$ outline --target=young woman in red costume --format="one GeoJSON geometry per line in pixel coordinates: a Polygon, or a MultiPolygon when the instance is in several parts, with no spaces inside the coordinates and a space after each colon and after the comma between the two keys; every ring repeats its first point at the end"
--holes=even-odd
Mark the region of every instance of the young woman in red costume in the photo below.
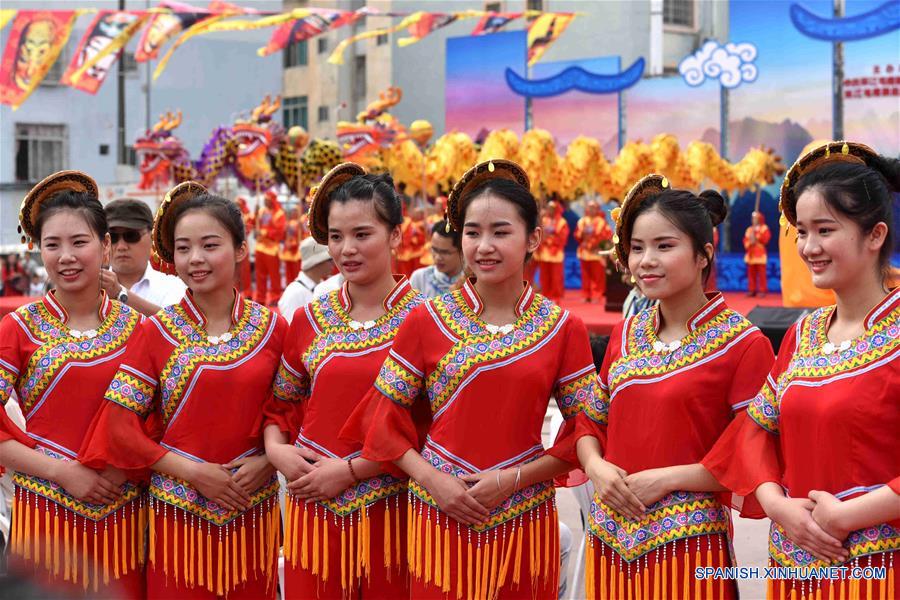
{"type": "Polygon", "coordinates": [[[408,596],[408,572],[401,556],[406,553],[405,480],[383,472],[381,465],[360,458],[361,444],[339,439],[340,429],[372,385],[401,324],[423,300],[404,277],[391,274],[391,254],[400,242],[401,204],[389,175],[369,175],[358,165],[344,162],[325,175],[312,200],[309,222],[312,236],[327,249],[346,280],[341,288],[296,311],[267,409],[266,448],[273,463],[289,481],[285,520],[285,598],[399,598],[408,596]]]}
{"type": "Polygon", "coordinates": [[[89,466],[114,465],[136,478],[150,470],[147,593],[148,598],[274,598],[280,533],[277,478],[264,453],[261,427],[263,406],[275,375],[287,326],[284,320],[265,307],[244,298],[233,286],[236,269],[247,253],[244,224],[236,204],[208,193],[201,185],[187,181],[171,189],[158,210],[153,231],[154,250],[186,283],[189,289],[181,303],[168,307],[143,322],[107,391],[105,405],[93,423],[80,459],[89,466]]]}
{"type": "Polygon", "coordinates": [[[742,413],[764,379],[774,360],[770,342],[747,319],[727,307],[720,292],[704,293],[704,284],[713,262],[713,227],[724,219],[728,208],[719,193],[709,190],[698,196],[689,191],[671,189],[663,176],[649,174],[634,186],[617,213],[616,252],[645,296],[660,302],[615,326],[599,375],[597,402],[585,403],[578,430],[578,454],[595,489],[588,526],[586,560],[586,591],[588,598],[734,598],[738,592],[733,582],[695,580],[694,568],[732,566],[729,495],[718,494],[725,490],[699,463],[736,415],[742,413]]]}
{"type": "Polygon", "coordinates": [[[787,223],[797,228],[798,252],[811,271],[814,286],[835,291],[836,304],[817,310],[789,328],[773,369],[743,417],[735,421],[703,462],[719,481],[745,498],[745,513],[772,519],[769,543],[770,566],[787,567],[884,567],[884,578],[861,580],[849,571],[837,579],[805,578],[769,581],[769,598],[816,598],[891,599],[896,597],[896,562],[900,557],[900,404],[900,290],[889,287],[890,257],[895,236],[892,208],[894,193],[900,192],[900,162],[880,156],[862,144],[835,141],[815,149],[798,160],[785,177],[781,192],[781,208],[787,223]]]}
{"type": "Polygon", "coordinates": [[[393,463],[409,474],[408,545],[412,598],[556,598],[559,573],[559,535],[553,479],[568,472],[576,461],[573,437],[575,416],[581,402],[593,401],[595,374],[586,330],[581,320],[536,293],[523,278],[526,259],[540,242],[537,207],[523,168],[504,159],[477,164],[460,179],[449,197],[448,216],[451,225],[462,233],[462,249],[473,276],[460,289],[431,300],[412,311],[401,328],[366,402],[353,416],[343,434],[364,441],[363,458],[393,463]],[[545,451],[541,442],[542,426],[550,397],[555,397],[566,421],[554,446],[545,451]]]}
{"type": "Polygon", "coordinates": [[[15,490],[10,540],[12,568],[53,587],[55,596],[88,594],[135,598],[142,597],[143,507],[140,488],[126,482],[123,474],[112,469],[94,471],[76,457],[92,418],[101,409],[102,397],[141,318],[137,312],[107,297],[100,287],[100,270],[109,258],[110,238],[96,183],[83,172],[65,171],[48,176],[27,194],[20,212],[21,231],[37,243],[53,289],[44,297],[5,316],[0,324],[0,403],[15,395],[27,422],[24,433],[0,410],[0,463],[11,471],[15,490]]]}

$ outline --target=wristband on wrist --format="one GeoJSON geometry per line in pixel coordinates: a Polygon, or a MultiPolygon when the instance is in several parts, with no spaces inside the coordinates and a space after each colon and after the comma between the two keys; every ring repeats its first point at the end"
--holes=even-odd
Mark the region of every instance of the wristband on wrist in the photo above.
{"type": "Polygon", "coordinates": [[[360,480],[357,476],[353,467],[352,463],[352,459],[348,459],[347,462],[348,468],[352,478],[354,482],[359,482],[360,480]]]}

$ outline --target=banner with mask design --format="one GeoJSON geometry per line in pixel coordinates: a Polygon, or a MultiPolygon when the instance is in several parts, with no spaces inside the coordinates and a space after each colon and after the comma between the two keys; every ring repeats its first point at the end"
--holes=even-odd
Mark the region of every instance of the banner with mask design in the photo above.
{"type": "Polygon", "coordinates": [[[11,105],[14,110],[20,106],[44,79],[68,40],[76,18],[84,11],[78,10],[62,11],[20,10],[14,20],[0,66],[0,103],[11,105]]]}

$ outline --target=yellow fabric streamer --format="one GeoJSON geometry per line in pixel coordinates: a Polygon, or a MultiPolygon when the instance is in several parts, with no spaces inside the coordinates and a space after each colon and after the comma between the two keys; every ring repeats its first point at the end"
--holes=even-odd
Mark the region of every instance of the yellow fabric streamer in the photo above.
{"type": "Polygon", "coordinates": [[[407,27],[417,22],[420,17],[418,13],[414,13],[406,17],[398,24],[390,27],[362,32],[358,34],[341,41],[335,48],[329,57],[327,62],[331,64],[340,65],[344,65],[344,60],[343,56],[346,49],[355,42],[380,36],[381,35],[386,35],[407,27]]]}
{"type": "Polygon", "coordinates": [[[14,9],[0,9],[0,31],[14,18],[17,11],[14,9]]]}

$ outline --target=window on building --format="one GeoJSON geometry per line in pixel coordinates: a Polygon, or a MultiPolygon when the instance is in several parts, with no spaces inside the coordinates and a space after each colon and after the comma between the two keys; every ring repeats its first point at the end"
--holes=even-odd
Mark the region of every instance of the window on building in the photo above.
{"type": "Polygon", "coordinates": [[[329,119],[329,106],[318,106],[318,122],[327,122],[329,119]]]}
{"type": "Polygon", "coordinates": [[[299,66],[306,66],[308,63],[308,44],[306,39],[289,44],[284,51],[284,67],[287,68],[299,66]]]}
{"type": "Polygon", "coordinates": [[[126,145],[124,155],[124,164],[131,166],[137,166],[138,163],[137,158],[137,153],[134,147],[130,145],[126,145]]]}
{"type": "Polygon", "coordinates": [[[664,0],[663,5],[663,12],[664,24],[682,27],[693,28],[695,25],[695,0],[664,0]]]}
{"type": "Polygon", "coordinates": [[[544,11],[543,0],[527,0],[527,10],[544,11]]]}
{"type": "Polygon", "coordinates": [[[367,79],[366,68],[366,57],[364,56],[356,56],[354,62],[353,88],[353,94],[354,100],[364,101],[366,97],[366,83],[367,79]]]}
{"type": "Polygon", "coordinates": [[[16,181],[25,182],[36,182],[53,173],[65,169],[67,165],[68,151],[68,136],[66,126],[61,124],[33,124],[15,123],[16,144],[15,173],[16,181]]]}
{"type": "Polygon", "coordinates": [[[328,49],[328,40],[325,36],[320,36],[317,40],[317,45],[318,53],[321,54],[325,53],[328,49]]]}
{"type": "Polygon", "coordinates": [[[387,44],[389,40],[389,35],[387,34],[381,34],[377,36],[376,37],[376,45],[379,46],[387,44]]]}
{"type": "Polygon", "coordinates": [[[283,119],[283,124],[286,129],[298,125],[306,129],[308,128],[308,96],[295,96],[285,98],[282,105],[283,119]]]}
{"type": "Polygon", "coordinates": [[[502,2],[485,2],[484,9],[487,12],[502,12],[502,2]]]}
{"type": "Polygon", "coordinates": [[[123,69],[126,75],[136,75],[138,71],[138,64],[136,60],[133,52],[125,51],[122,56],[122,63],[123,69]]]}

